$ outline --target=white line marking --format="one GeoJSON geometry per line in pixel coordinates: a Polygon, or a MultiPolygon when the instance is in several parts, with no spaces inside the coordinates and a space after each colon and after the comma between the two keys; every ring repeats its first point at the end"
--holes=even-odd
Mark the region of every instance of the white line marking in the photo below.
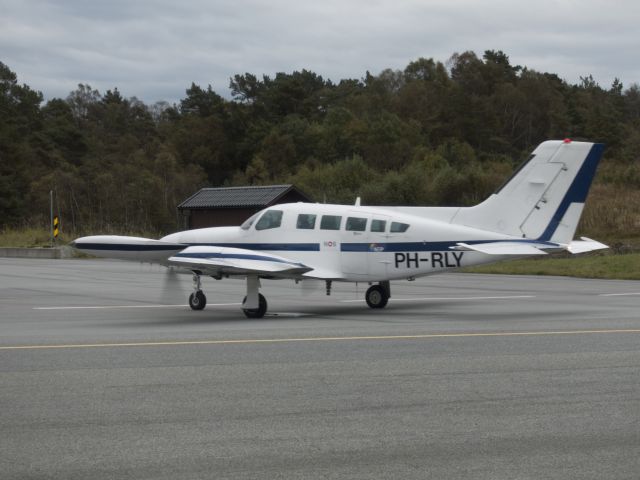
{"type": "Polygon", "coordinates": [[[621,293],[603,294],[599,294],[599,296],[607,297],[620,296],[640,296],[640,292],[635,292],[637,293],[621,293]]]}
{"type": "MultiPolygon", "coordinates": [[[[94,309],[124,309],[147,308],[181,308],[188,307],[187,303],[179,305],[125,305],[103,306],[65,306],[43,307],[33,307],[34,310],[71,310],[94,309]]],[[[241,305],[241,303],[221,303],[217,304],[207,304],[207,306],[230,306],[241,305]]]]}
{"type": "MultiPolygon", "coordinates": [[[[514,299],[535,298],[535,295],[522,295],[518,296],[497,296],[475,297],[431,297],[409,298],[401,298],[391,297],[391,302],[402,301],[458,301],[481,300],[491,300],[510,299],[514,299]]],[[[355,299],[351,300],[341,300],[342,303],[362,302],[366,301],[363,299],[355,299]]]]}

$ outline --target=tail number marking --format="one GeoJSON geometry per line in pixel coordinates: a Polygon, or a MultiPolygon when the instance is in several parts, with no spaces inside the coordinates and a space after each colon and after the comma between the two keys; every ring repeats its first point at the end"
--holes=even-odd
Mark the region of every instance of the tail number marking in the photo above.
{"type": "Polygon", "coordinates": [[[395,254],[395,268],[416,268],[416,269],[420,268],[421,264],[431,264],[432,268],[453,268],[460,267],[464,252],[430,252],[430,254],[421,254],[416,252],[412,253],[403,253],[399,252],[395,254]]]}

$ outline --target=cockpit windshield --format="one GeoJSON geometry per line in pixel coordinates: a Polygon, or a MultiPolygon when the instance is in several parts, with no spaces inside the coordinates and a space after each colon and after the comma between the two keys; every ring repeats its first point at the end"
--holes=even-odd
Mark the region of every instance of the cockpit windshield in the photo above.
{"type": "Polygon", "coordinates": [[[241,224],[240,228],[244,230],[248,230],[259,216],[262,212],[258,212],[246,220],[241,224]]]}
{"type": "Polygon", "coordinates": [[[283,215],[283,211],[279,210],[267,210],[261,217],[256,224],[255,229],[258,230],[263,230],[277,228],[281,226],[282,219],[283,215]]]}

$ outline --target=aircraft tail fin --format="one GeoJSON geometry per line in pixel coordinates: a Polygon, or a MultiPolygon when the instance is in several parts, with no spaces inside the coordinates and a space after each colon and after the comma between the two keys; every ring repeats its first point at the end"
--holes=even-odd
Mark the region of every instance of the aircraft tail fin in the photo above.
{"type": "Polygon", "coordinates": [[[573,239],[595,171],[603,152],[604,145],[584,142],[565,141],[545,141],[536,148],[526,163],[495,193],[482,203],[470,208],[461,208],[452,219],[452,223],[463,225],[525,238],[567,244],[573,239]]]}

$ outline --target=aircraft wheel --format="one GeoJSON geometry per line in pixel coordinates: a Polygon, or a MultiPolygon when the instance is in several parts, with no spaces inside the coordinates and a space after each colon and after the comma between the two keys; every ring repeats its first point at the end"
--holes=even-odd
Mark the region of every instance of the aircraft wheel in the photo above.
{"type": "MultiPolygon", "coordinates": [[[[261,294],[259,294],[259,307],[256,309],[242,309],[244,313],[247,318],[263,318],[267,310],[267,302],[265,297],[261,294]]],[[[246,296],[245,296],[242,303],[244,304],[246,301],[246,296]]]]}
{"type": "Polygon", "coordinates": [[[372,285],[367,291],[365,295],[365,299],[367,304],[370,308],[383,308],[387,305],[389,297],[385,288],[380,285],[372,285]]]}
{"type": "Polygon", "coordinates": [[[189,299],[189,306],[194,310],[201,310],[205,308],[206,304],[206,297],[202,291],[198,290],[197,292],[190,294],[189,299]]]}

